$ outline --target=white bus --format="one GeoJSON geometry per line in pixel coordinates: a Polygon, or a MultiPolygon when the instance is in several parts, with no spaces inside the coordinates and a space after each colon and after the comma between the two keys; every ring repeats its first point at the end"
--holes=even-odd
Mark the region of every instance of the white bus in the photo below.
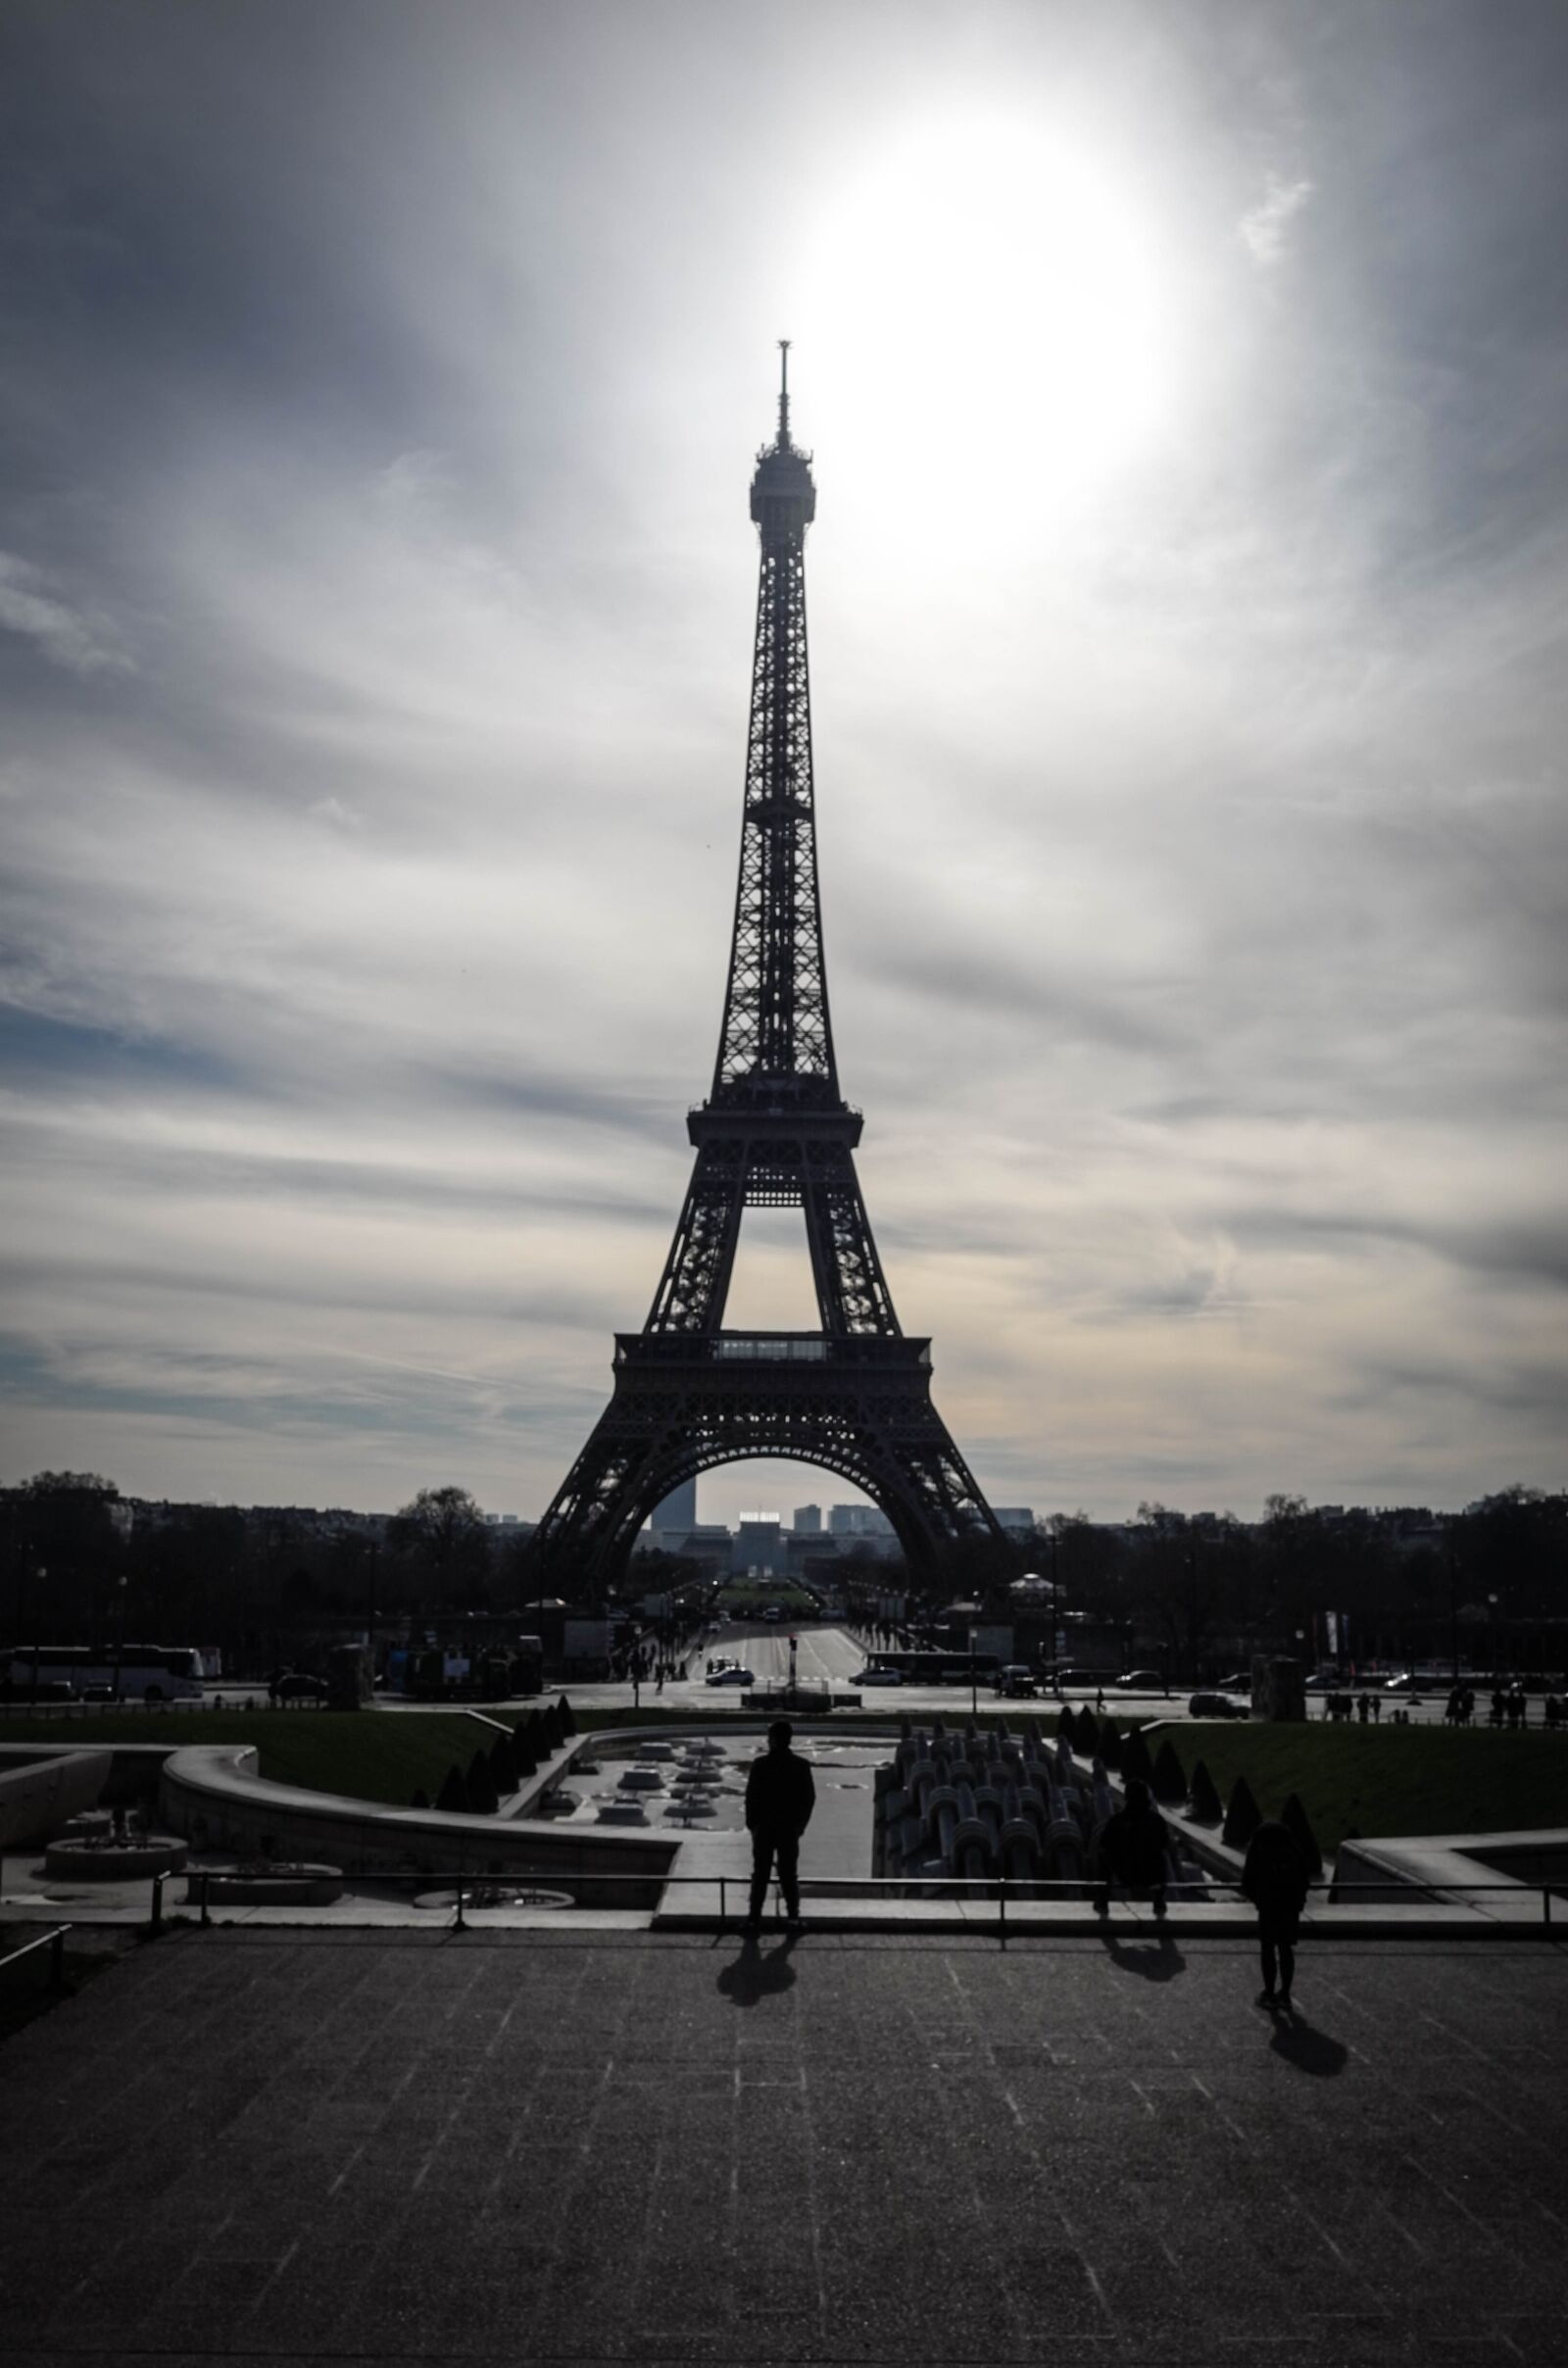
{"type": "Polygon", "coordinates": [[[201,1658],[196,1649],[128,1643],[122,1647],[51,1646],[13,1648],[1,1664],[8,1670],[11,1700],[25,1701],[48,1688],[48,1699],[63,1700],[62,1689],[69,1688],[72,1699],[118,1697],[152,1703],[176,1701],[200,1701],[203,1697],[201,1658]]]}

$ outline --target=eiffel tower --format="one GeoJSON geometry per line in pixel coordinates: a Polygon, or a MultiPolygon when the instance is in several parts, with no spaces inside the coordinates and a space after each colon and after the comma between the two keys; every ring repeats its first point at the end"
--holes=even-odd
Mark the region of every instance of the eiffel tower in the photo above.
{"type": "Polygon", "coordinates": [[[710,1098],[687,1115],[695,1166],[667,1259],[642,1331],[615,1335],[612,1396],[531,1541],[540,1562],[599,1593],[622,1568],[639,1526],[669,1492],[700,1471],[730,1461],[768,1455],[823,1465],[868,1496],[888,1516],[914,1577],[936,1577],[946,1549],[967,1538],[1004,1543],[1000,1527],[930,1398],[930,1340],[902,1334],[861,1196],[854,1157],[863,1121],[840,1092],[830,1027],[817,875],[804,567],[805,533],[816,507],[809,456],[791,437],[787,340],[782,340],[777,436],[758,457],[750,510],[760,534],[760,562],[739,872],[732,948],[716,1063],[710,1098]],[[744,1209],[802,1206],[821,1329],[808,1332],[725,1331],[722,1321],[744,1209]]]}

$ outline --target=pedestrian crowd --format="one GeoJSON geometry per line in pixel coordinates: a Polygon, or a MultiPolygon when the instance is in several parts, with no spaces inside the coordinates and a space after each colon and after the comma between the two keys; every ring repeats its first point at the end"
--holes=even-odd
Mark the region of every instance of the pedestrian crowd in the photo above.
{"type": "MultiPolygon", "coordinates": [[[[1522,1681],[1515,1679],[1506,1686],[1496,1685],[1491,1691],[1489,1724],[1493,1729],[1522,1730],[1530,1724],[1528,1701],[1522,1681]]],[[[1449,1690],[1445,1710],[1445,1722],[1467,1727],[1475,1723],[1477,1700],[1475,1688],[1461,1683],[1449,1690]]],[[[1553,1691],[1545,1697],[1542,1723],[1546,1731],[1556,1731],[1564,1722],[1568,1707],[1553,1691]]]]}

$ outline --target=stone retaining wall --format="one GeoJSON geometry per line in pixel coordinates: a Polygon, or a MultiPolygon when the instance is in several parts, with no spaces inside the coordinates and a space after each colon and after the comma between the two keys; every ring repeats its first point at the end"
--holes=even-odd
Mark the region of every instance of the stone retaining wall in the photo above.
{"type": "Polygon", "coordinates": [[[15,1747],[0,1769],[0,1850],[26,1847],[59,1832],[71,1817],[97,1805],[112,1772],[112,1753],[106,1750],[63,1750],[47,1747],[15,1747]]]}
{"type": "MultiPolygon", "coordinates": [[[[399,1808],[266,1782],[256,1773],[258,1755],[253,1746],[185,1746],[165,1762],[160,1789],[160,1815],[172,1831],[184,1835],[198,1850],[214,1850],[248,1858],[272,1855],[293,1860],[324,1860],[352,1874],[401,1873],[536,1875],[555,1888],[572,1891],[577,1877],[606,1878],[582,1883],[579,1895],[583,1906],[653,1907],[679,1845],[674,1837],[591,1832],[494,1818],[399,1808]]],[[[588,1738],[582,1738],[552,1761],[547,1781],[559,1781],[588,1738]]]]}

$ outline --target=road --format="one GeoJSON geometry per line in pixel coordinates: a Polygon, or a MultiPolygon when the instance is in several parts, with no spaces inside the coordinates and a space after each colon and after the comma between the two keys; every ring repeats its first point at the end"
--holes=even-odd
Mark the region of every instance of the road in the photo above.
{"type": "MultiPolygon", "coordinates": [[[[915,1685],[857,1688],[853,1682],[867,1662],[866,1649],[846,1627],[735,1621],[703,1639],[692,1657],[693,1677],[667,1682],[662,1691],[644,1683],[640,1700],[662,1707],[710,1711],[733,1706],[745,1697],[741,1689],[706,1685],[703,1665],[710,1656],[725,1655],[752,1669],[760,1687],[786,1684],[790,1676],[790,1636],[796,1637],[796,1678],[801,1687],[859,1691],[863,1707],[950,1718],[969,1713],[970,1686],[915,1685]]],[[[1187,1719],[1189,1689],[1171,1692],[1106,1692],[1106,1710],[1126,1720],[1187,1719]]],[[[1053,1718],[1060,1704],[1054,1695],[1035,1702],[1002,1702],[982,1678],[974,1692],[974,1702],[981,1712],[1006,1711],[1053,1718]]],[[[630,1683],[622,1681],[604,1685],[570,1685],[569,1697],[578,1705],[631,1706],[630,1683]]],[[[1439,1692],[1408,1704],[1414,1723],[1441,1722],[1446,1695],[1439,1692]]],[[[1064,1699],[1075,1706],[1094,1702],[1094,1694],[1069,1690],[1064,1699]]],[[[1308,1697],[1310,1717],[1321,1716],[1321,1697],[1308,1697]]],[[[1535,1723],[1542,1717],[1539,1698],[1533,1704],[1535,1723]]],[[[1386,1697],[1383,1717],[1387,1721],[1392,1703],[1386,1697]]]]}
{"type": "MultiPolygon", "coordinates": [[[[755,1620],[729,1622],[704,1639],[691,1657],[694,1676],[641,1689],[642,1702],[704,1713],[732,1710],[746,1698],[742,1689],[707,1686],[703,1666],[710,1655],[725,1655],[751,1668],[760,1687],[786,1684],[790,1676],[790,1636],[796,1636],[796,1679],[804,1688],[860,1692],[863,1707],[927,1717],[967,1715],[970,1705],[970,1687],[922,1685],[856,1688],[855,1680],[867,1661],[866,1648],[844,1626],[804,1624],[796,1628],[755,1620]]],[[[1189,1692],[1185,1687],[1171,1693],[1109,1691],[1105,1708],[1124,1719],[1187,1719],[1189,1692]]],[[[240,1707],[249,1700],[266,1706],[265,1680],[227,1679],[206,1685],[203,1707],[240,1707]]],[[[628,1681],[569,1685],[572,1702],[582,1706],[631,1707],[634,1693],[628,1681]]],[[[1441,1686],[1422,1698],[1383,1697],[1383,1724],[1396,1705],[1407,1708],[1413,1724],[1442,1723],[1447,1687],[1441,1686]]],[[[982,1678],[974,1694],[976,1708],[994,1713],[1000,1708],[1053,1718],[1060,1705],[1056,1697],[1003,1703],[982,1678]]],[[[376,1697],[378,1707],[410,1712],[451,1705],[414,1702],[384,1693],[376,1697]]],[[[1530,1724],[1539,1728],[1543,1715],[1542,1697],[1530,1697],[1530,1724]]],[[[1064,1699],[1075,1705],[1094,1702],[1094,1694],[1069,1689],[1064,1699]]],[[[1322,1716],[1322,1696],[1308,1696],[1308,1717],[1322,1716]]],[[[1478,1711],[1484,1721],[1487,1706],[1484,1687],[1477,1684],[1478,1711]]],[[[184,1705],[172,1704],[147,1715],[159,1719],[184,1705]]],[[[66,1722],[82,1711],[62,1707],[56,1714],[66,1722]]],[[[32,1714],[30,1704],[10,1704],[19,1716],[32,1714]]],[[[0,1734],[4,1727],[4,1707],[0,1705],[0,1734]]]]}

